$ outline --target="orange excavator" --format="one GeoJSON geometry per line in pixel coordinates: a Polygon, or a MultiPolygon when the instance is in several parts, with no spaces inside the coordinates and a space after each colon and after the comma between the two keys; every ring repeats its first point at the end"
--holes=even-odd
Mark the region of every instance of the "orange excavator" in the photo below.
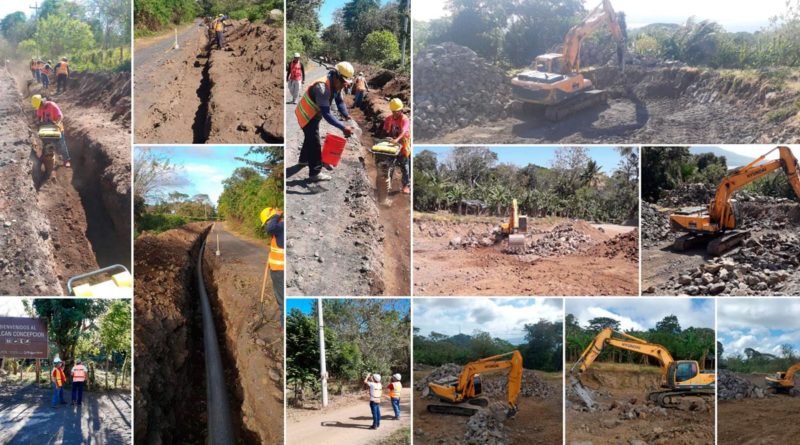
{"type": "Polygon", "coordinates": [[[533,70],[523,71],[511,79],[513,95],[525,104],[539,108],[543,107],[547,120],[559,121],[581,110],[607,102],[607,92],[593,88],[593,83],[579,72],[581,66],[580,51],[582,40],[606,23],[617,45],[617,57],[619,66],[624,70],[624,55],[625,41],[618,17],[609,0],[603,0],[601,4],[594,8],[583,21],[569,30],[564,41],[562,53],[550,53],[537,56],[534,62],[533,70]]]}
{"type": "Polygon", "coordinates": [[[593,408],[594,403],[581,393],[586,392],[575,373],[583,373],[591,366],[607,345],[653,357],[659,361],[661,368],[661,386],[665,390],[649,392],[648,399],[666,408],[679,406],[679,398],[690,396],[713,397],[716,380],[714,372],[702,371],[698,362],[693,360],[674,360],[669,351],[663,346],[649,342],[626,333],[620,333],[605,327],[586,348],[571,370],[573,377],[573,386],[589,408],[593,408]]]}
{"type": "Polygon", "coordinates": [[[522,364],[522,355],[516,350],[511,352],[486,358],[466,364],[455,382],[428,383],[428,391],[424,395],[431,393],[445,403],[444,405],[434,404],[428,405],[427,410],[432,413],[466,416],[473,416],[479,409],[455,405],[464,403],[485,408],[489,403],[488,399],[481,397],[482,387],[480,373],[495,372],[508,369],[507,408],[506,417],[511,419],[518,411],[516,402],[521,389],[523,369],[522,364]]]}
{"type": "Polygon", "coordinates": [[[718,256],[735,247],[750,235],[748,231],[737,230],[740,217],[736,201],[732,197],[736,191],[778,169],[783,169],[796,196],[800,199],[800,169],[797,159],[788,147],[781,146],[773,149],[748,164],[729,173],[718,186],[715,196],[707,208],[701,207],[684,208],[669,217],[673,230],[689,232],[675,240],[673,248],[678,251],[684,251],[700,243],[707,242],[707,253],[718,256]],[[769,154],[779,150],[779,159],[763,162],[769,154]]]}
{"type": "Polygon", "coordinates": [[[780,392],[787,393],[792,391],[795,385],[794,377],[797,372],[800,371],[800,363],[797,363],[789,368],[786,372],[780,372],[776,373],[775,377],[767,377],[765,378],[767,385],[771,388],[775,389],[776,392],[780,392]]]}

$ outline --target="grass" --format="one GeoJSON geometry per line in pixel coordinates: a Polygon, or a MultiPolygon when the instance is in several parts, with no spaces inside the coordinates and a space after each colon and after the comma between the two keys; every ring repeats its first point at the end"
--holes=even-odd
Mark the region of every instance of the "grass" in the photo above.
{"type": "Polygon", "coordinates": [[[148,231],[156,233],[159,233],[185,225],[189,222],[186,218],[176,215],[166,214],[144,213],[136,220],[136,227],[137,235],[143,231],[148,231]]]}
{"type": "Polygon", "coordinates": [[[410,427],[405,427],[397,430],[388,437],[377,441],[373,442],[374,445],[410,445],[411,441],[410,427]]]}
{"type": "Polygon", "coordinates": [[[788,119],[796,114],[800,111],[800,99],[791,105],[773,110],[766,113],[766,117],[768,121],[773,122],[781,122],[788,119]]]}

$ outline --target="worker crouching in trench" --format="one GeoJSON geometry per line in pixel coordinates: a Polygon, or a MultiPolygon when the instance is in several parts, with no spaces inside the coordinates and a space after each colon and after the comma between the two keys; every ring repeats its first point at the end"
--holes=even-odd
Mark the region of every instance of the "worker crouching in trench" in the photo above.
{"type": "Polygon", "coordinates": [[[410,157],[411,153],[410,136],[410,120],[403,112],[404,103],[398,98],[390,100],[389,106],[391,113],[383,122],[382,130],[388,143],[392,146],[399,147],[399,151],[393,155],[374,151],[379,146],[373,147],[373,152],[379,172],[377,183],[378,201],[387,206],[391,205],[391,201],[388,197],[391,191],[391,184],[395,167],[400,167],[402,178],[402,193],[410,195],[410,157]]]}

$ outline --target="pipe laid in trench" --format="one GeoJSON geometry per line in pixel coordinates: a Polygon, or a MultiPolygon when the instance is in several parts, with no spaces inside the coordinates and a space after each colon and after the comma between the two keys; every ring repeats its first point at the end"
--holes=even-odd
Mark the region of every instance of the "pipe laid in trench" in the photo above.
{"type": "Polygon", "coordinates": [[[196,272],[197,276],[197,284],[202,310],[206,372],[208,427],[207,445],[230,445],[234,443],[228,398],[217,336],[208,296],[203,278],[202,265],[206,239],[204,238],[198,257],[196,272]]]}

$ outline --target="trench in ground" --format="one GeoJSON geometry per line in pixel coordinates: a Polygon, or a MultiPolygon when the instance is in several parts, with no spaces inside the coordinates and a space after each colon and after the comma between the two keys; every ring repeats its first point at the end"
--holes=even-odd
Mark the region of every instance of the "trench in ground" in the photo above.
{"type": "Polygon", "coordinates": [[[209,72],[211,65],[210,59],[211,41],[209,40],[206,44],[204,50],[196,56],[196,60],[194,64],[195,68],[201,68],[201,80],[196,92],[198,98],[200,103],[196,112],[194,122],[192,126],[193,134],[193,143],[198,144],[206,143],[210,130],[209,101],[213,84],[210,78],[209,72]]]}

